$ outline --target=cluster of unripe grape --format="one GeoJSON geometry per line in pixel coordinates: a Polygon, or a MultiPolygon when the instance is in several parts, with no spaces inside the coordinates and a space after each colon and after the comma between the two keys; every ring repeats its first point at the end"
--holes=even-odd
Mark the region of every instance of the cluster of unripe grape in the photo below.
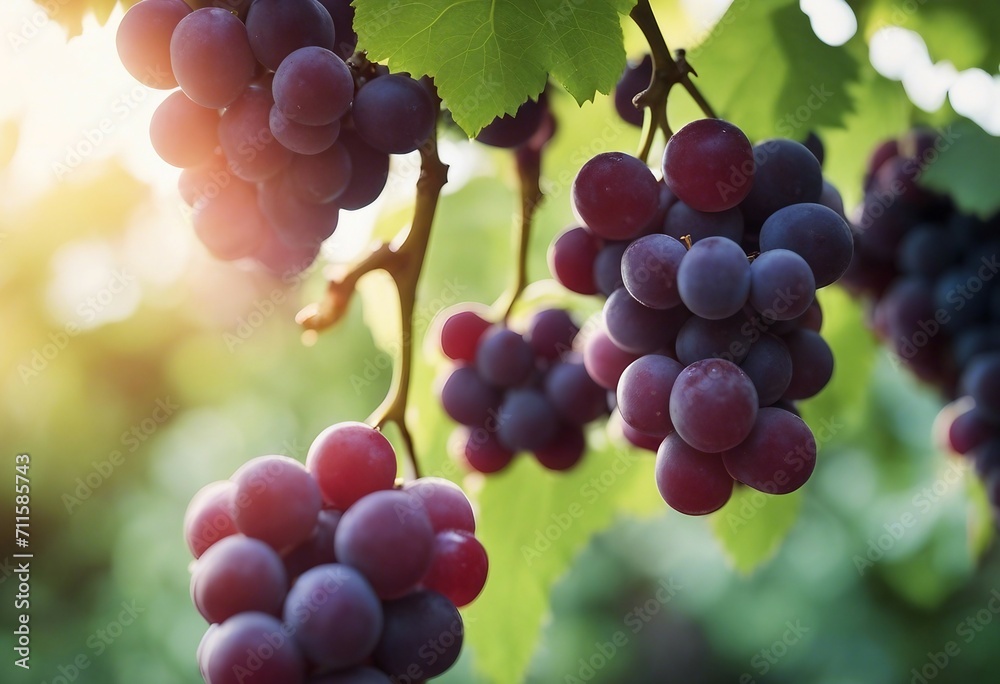
{"type": "Polygon", "coordinates": [[[958,454],[968,454],[986,483],[993,506],[1000,511],[1000,278],[1000,215],[985,220],[961,211],[949,196],[929,190],[920,184],[921,173],[947,151],[951,141],[931,129],[914,129],[901,138],[884,141],[870,155],[865,182],[865,198],[855,217],[857,253],[843,282],[871,303],[871,321],[876,333],[900,361],[919,378],[936,386],[945,397],[958,400],[943,410],[936,427],[940,442],[958,454]]]}
{"type": "Polygon", "coordinates": [[[633,444],[657,451],[656,480],[663,499],[676,510],[694,515],[718,510],[730,498],[735,481],[775,495],[792,492],[806,482],[815,465],[816,442],[791,402],[815,395],[830,381],[834,355],[819,333],[822,317],[814,292],[837,281],[852,261],[853,241],[838,192],[823,179],[818,155],[798,142],[779,138],[752,145],[739,128],[721,119],[702,119],[684,126],[667,142],[660,181],[640,159],[616,152],[597,155],[583,166],[572,185],[573,210],[581,223],[557,236],[549,252],[550,269],[557,280],[575,293],[606,295],[602,328],[588,339],[584,352],[585,367],[597,384],[614,391],[624,434],[633,444]]]}
{"type": "Polygon", "coordinates": [[[155,111],[149,132],[154,149],[165,162],[184,169],[179,180],[180,194],[192,208],[192,222],[197,236],[214,256],[227,260],[252,258],[278,273],[302,270],[316,258],[322,242],[336,230],[340,211],[366,207],[381,194],[388,177],[390,155],[416,151],[434,131],[438,106],[429,84],[352,56],[357,43],[350,0],[234,0],[225,6],[192,8],[182,0],[143,0],[128,10],[116,38],[121,61],[133,76],[150,87],[175,90],[155,111]]]}
{"type": "Polygon", "coordinates": [[[485,550],[475,537],[475,519],[471,505],[460,488],[446,480],[430,477],[397,484],[395,450],[380,432],[364,424],[347,422],[328,427],[311,445],[305,465],[284,456],[265,456],[248,461],[228,480],[208,484],[192,499],[185,517],[185,538],[194,557],[191,582],[192,601],[210,625],[199,648],[198,661],[207,684],[235,684],[250,680],[264,684],[370,684],[426,681],[448,670],[459,657],[464,635],[463,622],[457,608],[474,601],[485,585],[488,564],[485,550]]]}

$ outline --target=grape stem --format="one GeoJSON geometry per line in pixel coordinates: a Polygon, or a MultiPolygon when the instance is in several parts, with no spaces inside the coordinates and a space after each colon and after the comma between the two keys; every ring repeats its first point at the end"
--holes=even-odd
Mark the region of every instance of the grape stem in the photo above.
{"type": "Polygon", "coordinates": [[[332,326],[344,316],[358,280],[364,275],[375,270],[384,270],[393,280],[399,301],[400,323],[399,357],[395,361],[392,383],[386,397],[368,419],[368,423],[380,429],[393,422],[400,432],[415,479],[420,477],[420,469],[412,436],[406,423],[406,412],[412,368],[413,316],[415,307],[417,288],[429,242],[431,230],[441,191],[447,180],[448,166],[439,159],[436,132],[420,147],[421,169],[416,185],[416,197],[412,222],[389,243],[378,241],[364,257],[350,266],[336,269],[331,273],[324,299],[302,310],[296,318],[305,330],[318,332],[332,326]]]}
{"type": "Polygon", "coordinates": [[[506,322],[527,284],[527,272],[526,265],[535,210],[544,197],[540,187],[541,163],[541,150],[527,143],[517,148],[515,154],[520,200],[520,206],[514,233],[514,246],[515,264],[513,281],[493,306],[494,311],[502,312],[502,320],[506,322]]]}
{"type": "Polygon", "coordinates": [[[653,73],[649,87],[636,95],[633,102],[637,108],[648,108],[650,113],[645,119],[639,157],[647,162],[657,130],[662,131],[667,141],[673,135],[667,119],[667,100],[670,91],[675,84],[681,84],[707,117],[716,118],[716,114],[689,76],[697,74],[687,61],[685,50],[678,50],[673,55],[666,44],[648,0],[639,0],[629,15],[643,33],[650,47],[653,67],[653,73]]]}

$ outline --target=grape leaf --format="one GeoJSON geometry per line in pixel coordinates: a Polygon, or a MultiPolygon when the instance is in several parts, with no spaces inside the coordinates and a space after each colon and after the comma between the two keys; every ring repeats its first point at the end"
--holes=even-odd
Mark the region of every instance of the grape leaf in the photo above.
{"type": "Polygon", "coordinates": [[[783,496],[772,496],[747,487],[738,487],[725,507],[711,517],[710,524],[726,555],[738,571],[747,575],[762,563],[774,556],[797,519],[801,506],[801,489],[783,496]]]}
{"type": "Polygon", "coordinates": [[[360,44],[374,60],[386,61],[393,70],[433,76],[439,93],[456,122],[472,136],[498,115],[514,113],[521,103],[542,93],[549,74],[572,94],[579,104],[592,99],[597,91],[607,94],[616,83],[626,63],[620,15],[628,12],[635,0],[535,0],[494,0],[488,3],[476,0],[365,0],[357,3],[355,25],[360,37],[360,44]]]}
{"type": "Polygon", "coordinates": [[[93,15],[100,25],[105,25],[117,4],[127,8],[135,4],[138,0],[60,0],[56,2],[41,3],[50,19],[57,22],[67,30],[69,38],[83,33],[83,18],[89,14],[93,15]]]}
{"type": "MultiPolygon", "coordinates": [[[[806,15],[802,13],[796,0],[736,0],[703,43],[688,52],[688,59],[699,75],[695,81],[719,115],[740,126],[752,140],[776,136],[800,138],[811,128],[840,125],[845,117],[855,107],[848,89],[859,75],[859,61],[847,50],[826,45],[815,36],[806,15]]],[[[671,98],[671,120],[679,123],[699,116],[688,99],[679,93],[671,98]]]]}
{"type": "Polygon", "coordinates": [[[963,119],[945,129],[942,150],[937,159],[931,161],[921,175],[920,182],[927,187],[950,195],[961,210],[975,214],[985,219],[1000,210],[1000,188],[996,181],[1000,165],[1000,138],[991,136],[976,124],[963,119]]]}

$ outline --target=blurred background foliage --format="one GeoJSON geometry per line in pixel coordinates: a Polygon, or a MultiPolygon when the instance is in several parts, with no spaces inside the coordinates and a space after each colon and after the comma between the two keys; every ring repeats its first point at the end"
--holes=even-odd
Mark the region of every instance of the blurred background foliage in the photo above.
{"type": "MultiPolygon", "coordinates": [[[[930,427],[941,402],[877,347],[865,326],[865,311],[840,290],[824,292],[824,332],[838,359],[834,383],[802,409],[822,444],[816,475],[799,494],[762,500],[744,494],[707,521],[667,512],[653,486],[651,456],[628,450],[604,428],[594,430],[587,460],[571,474],[550,474],[525,459],[489,482],[463,474],[447,456],[448,426],[433,394],[441,360],[426,339],[419,347],[410,413],[425,471],[461,482],[478,504],[481,536],[491,555],[491,579],[483,596],[467,612],[467,647],[459,665],[441,682],[638,682],[807,682],[819,684],[988,681],[999,665],[996,588],[1000,564],[980,486],[964,464],[934,449],[930,427]],[[904,515],[916,521],[894,537],[904,515]],[[949,641],[959,650],[941,661],[949,641]]],[[[111,153],[84,158],[71,174],[22,190],[24,166],[39,155],[20,133],[32,122],[15,109],[0,129],[0,438],[6,464],[19,450],[32,453],[32,672],[24,673],[5,661],[3,681],[193,683],[199,681],[193,653],[205,626],[188,601],[188,554],[179,531],[185,507],[194,491],[257,455],[276,452],[302,459],[313,436],[332,422],[363,419],[385,394],[391,373],[392,306],[378,280],[366,283],[341,325],[303,346],[292,316],[323,292],[321,268],[290,284],[232,265],[215,263],[194,244],[181,203],[155,161],[137,165],[134,152],[149,144],[135,131],[119,130],[111,153]],[[136,621],[118,630],[123,605],[134,605],[136,621]],[[81,653],[89,665],[73,674],[81,653]]],[[[670,46],[706,44],[691,55],[709,99],[756,138],[817,130],[828,146],[827,172],[851,206],[858,202],[865,155],[878,140],[920,122],[945,125],[959,117],[947,101],[929,112],[871,66],[865,41],[885,22],[920,32],[933,59],[997,72],[996,3],[927,1],[909,13],[891,1],[852,2],[860,28],[839,50],[821,44],[794,2],[738,0],[710,36],[698,3],[654,2],[670,46]],[[833,89],[832,99],[793,131],[779,130],[782,117],[818,79],[833,89]]],[[[459,301],[492,302],[510,272],[509,231],[515,202],[512,159],[447,135],[442,154],[453,166],[424,274],[415,332],[422,341],[435,312],[459,301]]],[[[553,100],[561,126],[545,158],[545,201],[533,237],[528,273],[545,279],[545,249],[554,234],[572,220],[567,191],[576,169],[597,151],[636,148],[638,133],[618,122],[606,97],[581,108],[558,94],[553,100]]],[[[326,253],[343,262],[372,235],[390,235],[406,222],[413,160],[401,159],[389,199],[341,228],[326,253]]],[[[71,33],[109,42],[120,11],[111,0],[52,0],[42,6],[71,33]]],[[[543,283],[533,286],[519,314],[541,304],[564,303],[584,317],[596,306],[543,283]]],[[[14,580],[3,570],[3,625],[11,625],[14,580]]],[[[694,115],[679,93],[670,112],[676,123],[694,115]]],[[[630,56],[642,53],[639,33],[626,26],[630,56]]],[[[964,173],[991,178],[984,162],[964,173]]],[[[153,102],[138,109],[147,121],[153,102]]]]}

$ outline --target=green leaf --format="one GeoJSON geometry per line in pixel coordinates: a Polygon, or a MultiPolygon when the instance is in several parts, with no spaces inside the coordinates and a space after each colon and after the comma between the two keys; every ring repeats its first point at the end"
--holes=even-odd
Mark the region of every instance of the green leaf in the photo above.
{"type": "Polygon", "coordinates": [[[775,555],[798,517],[801,506],[801,490],[786,495],[776,496],[763,493],[747,487],[738,487],[727,505],[711,517],[710,524],[727,557],[738,571],[748,574],[775,555]]]}
{"type": "MultiPolygon", "coordinates": [[[[688,60],[700,75],[695,81],[720,116],[738,125],[753,140],[777,136],[802,139],[808,130],[823,126],[839,125],[854,106],[848,87],[858,78],[859,62],[848,50],[826,46],[813,33],[809,20],[800,10],[798,0],[736,0],[702,44],[688,52],[688,60]]],[[[680,123],[698,116],[687,98],[678,93],[671,101],[671,120],[680,123]]]]}
{"type": "Polygon", "coordinates": [[[608,93],[615,84],[626,62],[619,14],[626,13],[634,2],[629,0],[534,0],[459,0],[366,0],[357,3],[355,24],[361,43],[373,60],[386,61],[394,70],[433,76],[442,99],[456,121],[471,137],[498,115],[511,114],[528,98],[536,98],[544,90],[549,73],[582,104],[599,92],[608,93]]]}
{"type": "Polygon", "coordinates": [[[950,195],[962,211],[975,214],[985,219],[1000,210],[1000,186],[997,182],[997,177],[1000,172],[1000,138],[989,135],[978,126],[967,120],[960,120],[945,130],[940,155],[935,159],[930,159],[920,178],[920,182],[927,187],[950,195]]]}

